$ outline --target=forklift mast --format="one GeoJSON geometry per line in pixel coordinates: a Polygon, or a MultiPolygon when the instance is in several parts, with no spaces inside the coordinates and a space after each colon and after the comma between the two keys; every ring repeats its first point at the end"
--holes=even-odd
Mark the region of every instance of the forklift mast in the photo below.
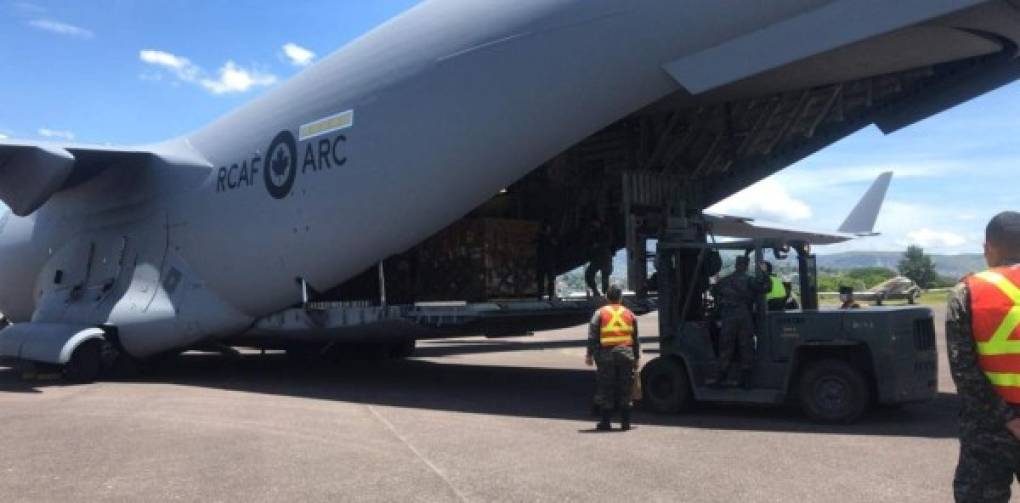
{"type": "Polygon", "coordinates": [[[802,253],[798,252],[798,260],[799,278],[801,297],[801,310],[818,310],[817,276],[816,259],[815,255],[810,253],[808,249],[802,253]]]}

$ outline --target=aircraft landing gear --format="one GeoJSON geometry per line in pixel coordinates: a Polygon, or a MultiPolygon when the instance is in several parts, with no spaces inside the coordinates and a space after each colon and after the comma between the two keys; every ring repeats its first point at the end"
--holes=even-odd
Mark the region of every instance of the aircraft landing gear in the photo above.
{"type": "Polygon", "coordinates": [[[297,364],[306,364],[314,361],[319,356],[319,351],[314,348],[309,348],[305,346],[292,346],[286,348],[285,353],[286,358],[289,362],[297,364]]]}
{"type": "Polygon", "coordinates": [[[90,383],[96,380],[102,368],[103,342],[98,340],[90,340],[83,343],[74,350],[68,363],[63,366],[61,373],[64,379],[69,382],[76,383],[90,383]]]}
{"type": "Polygon", "coordinates": [[[399,359],[408,358],[414,355],[416,347],[416,339],[408,339],[394,344],[390,347],[389,356],[392,358],[399,359]]]}

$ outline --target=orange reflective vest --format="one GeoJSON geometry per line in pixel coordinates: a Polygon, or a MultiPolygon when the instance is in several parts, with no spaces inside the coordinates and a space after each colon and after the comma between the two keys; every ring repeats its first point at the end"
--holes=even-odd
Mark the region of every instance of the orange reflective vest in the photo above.
{"type": "Polygon", "coordinates": [[[1020,266],[994,268],[971,276],[965,280],[970,294],[972,325],[972,333],[976,343],[979,365],[991,383],[1006,402],[1020,405],[1020,287],[1020,266]]]}
{"type": "Polygon", "coordinates": [[[600,347],[632,346],[633,342],[634,326],[635,318],[632,312],[623,306],[617,304],[604,306],[600,310],[600,347]]]}

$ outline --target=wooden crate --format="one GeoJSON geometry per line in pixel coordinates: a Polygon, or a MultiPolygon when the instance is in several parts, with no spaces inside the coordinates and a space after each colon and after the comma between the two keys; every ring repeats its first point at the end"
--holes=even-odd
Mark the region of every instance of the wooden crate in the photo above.
{"type": "Polygon", "coordinates": [[[535,241],[538,231],[538,224],[526,221],[497,219],[466,219],[458,222],[429,239],[418,248],[417,296],[419,300],[461,300],[477,302],[500,298],[514,298],[529,297],[537,295],[535,241]]]}

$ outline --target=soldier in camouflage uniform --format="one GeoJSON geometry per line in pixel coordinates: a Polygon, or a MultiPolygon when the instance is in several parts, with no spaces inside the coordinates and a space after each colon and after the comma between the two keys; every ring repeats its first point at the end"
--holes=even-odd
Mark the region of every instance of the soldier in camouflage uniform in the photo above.
{"type": "Polygon", "coordinates": [[[640,358],[640,348],[636,318],[632,312],[621,305],[622,291],[618,286],[613,285],[606,291],[609,304],[596,311],[590,322],[586,361],[587,365],[597,364],[595,404],[600,408],[601,420],[595,428],[600,431],[607,431],[611,429],[610,422],[613,409],[620,410],[622,430],[630,430],[630,413],[636,365],[640,358]]]}
{"type": "Polygon", "coordinates": [[[614,239],[611,233],[611,228],[603,225],[601,221],[596,219],[592,222],[589,239],[588,252],[589,263],[585,269],[584,274],[586,284],[593,297],[600,297],[598,286],[595,280],[596,273],[601,275],[602,293],[607,292],[611,275],[613,271],[613,266],[612,262],[614,253],[613,246],[614,239]]]}
{"type": "MultiPolygon", "coordinates": [[[[706,384],[715,385],[726,378],[735,353],[739,345],[741,376],[742,383],[746,388],[750,383],[750,375],[753,364],[753,333],[754,327],[752,308],[758,299],[771,289],[770,279],[764,272],[764,265],[760,264],[758,275],[752,278],[747,274],[749,259],[745,256],[739,256],[736,260],[734,272],[720,280],[713,288],[713,295],[717,305],[722,324],[719,340],[719,369],[717,375],[706,380],[706,384]]],[[[726,381],[727,385],[737,385],[732,381],[726,381]]]]}
{"type": "Polygon", "coordinates": [[[1015,386],[1016,381],[1002,380],[1004,375],[1016,375],[1020,370],[1020,356],[987,349],[992,339],[982,334],[990,334],[988,327],[995,327],[1006,321],[1001,313],[1008,312],[1016,300],[996,292],[995,280],[1008,293],[1010,286],[1001,282],[1015,283],[1020,276],[1020,213],[1004,212],[993,218],[986,229],[985,257],[992,270],[966,278],[954,288],[949,299],[946,320],[946,337],[951,372],[961,400],[959,460],[954,479],[954,493],[957,502],[1007,502],[1010,498],[1010,487],[1015,476],[1020,478],[1020,402],[1020,387],[1015,386]],[[988,299],[992,299],[992,310],[987,310],[988,299]],[[994,283],[981,282],[990,277],[994,283]]]}

